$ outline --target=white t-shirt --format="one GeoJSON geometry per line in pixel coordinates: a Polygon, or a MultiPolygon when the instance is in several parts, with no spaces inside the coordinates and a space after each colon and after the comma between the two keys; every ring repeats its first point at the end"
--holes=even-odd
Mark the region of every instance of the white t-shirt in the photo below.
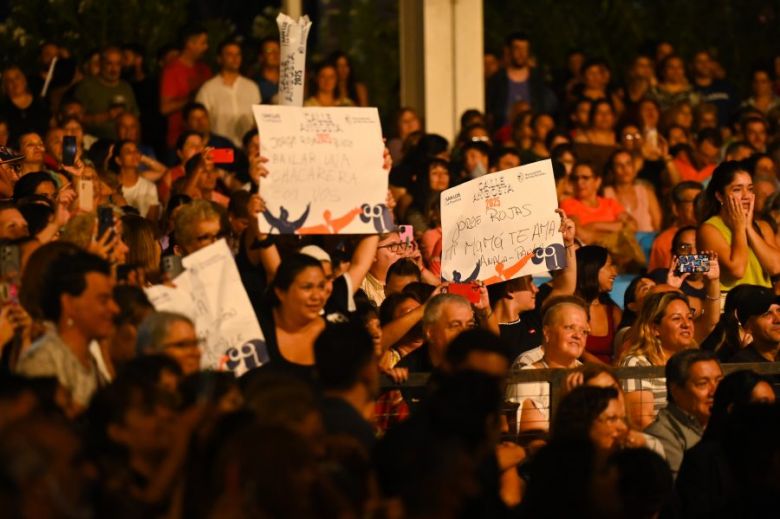
{"type": "Polygon", "coordinates": [[[255,82],[242,76],[238,77],[232,85],[226,85],[221,75],[218,74],[203,84],[196,97],[196,101],[203,104],[208,110],[212,133],[227,137],[239,148],[242,144],[241,139],[246,132],[254,128],[255,123],[252,111],[252,105],[261,103],[261,97],[259,89],[255,82]]]}
{"type": "Polygon", "coordinates": [[[122,193],[129,205],[139,210],[141,216],[146,217],[149,210],[152,206],[159,205],[159,201],[157,189],[154,183],[140,176],[135,185],[131,187],[122,186],[122,193]]]}

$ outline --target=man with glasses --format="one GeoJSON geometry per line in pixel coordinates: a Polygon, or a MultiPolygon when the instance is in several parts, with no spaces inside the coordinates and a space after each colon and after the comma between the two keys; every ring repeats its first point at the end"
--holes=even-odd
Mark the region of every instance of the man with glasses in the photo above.
{"type": "Polygon", "coordinates": [[[181,207],[176,214],[174,224],[175,251],[182,256],[186,256],[210,245],[223,237],[220,215],[215,208],[212,202],[204,200],[196,200],[181,207]]]}
{"type": "Polygon", "coordinates": [[[14,187],[19,178],[19,171],[21,164],[24,159],[23,155],[10,148],[2,146],[0,149],[0,198],[5,199],[9,199],[13,197],[13,193],[14,187]]]}
{"type": "Polygon", "coordinates": [[[659,268],[667,268],[671,263],[672,240],[679,229],[686,226],[697,225],[694,202],[704,188],[699,182],[691,181],[683,181],[676,185],[672,191],[672,214],[674,218],[673,225],[659,234],[654,241],[651,249],[648,270],[652,271],[659,268]]]}

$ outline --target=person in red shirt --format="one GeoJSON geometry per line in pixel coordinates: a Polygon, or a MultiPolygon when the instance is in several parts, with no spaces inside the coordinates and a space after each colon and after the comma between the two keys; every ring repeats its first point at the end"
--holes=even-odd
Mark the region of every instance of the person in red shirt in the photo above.
{"type": "Polygon", "coordinates": [[[184,127],[182,108],[187,104],[192,101],[203,83],[213,75],[210,68],[200,60],[208,48],[208,35],[205,27],[196,25],[186,28],[183,33],[182,48],[179,56],[166,65],[162,73],[160,89],[160,112],[167,117],[167,146],[172,148],[184,127]]]}

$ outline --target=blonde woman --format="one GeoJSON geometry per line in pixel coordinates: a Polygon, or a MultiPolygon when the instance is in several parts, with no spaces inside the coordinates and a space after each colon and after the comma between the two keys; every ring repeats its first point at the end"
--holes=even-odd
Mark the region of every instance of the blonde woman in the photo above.
{"type": "MultiPolygon", "coordinates": [[[[650,295],[645,299],[636,321],[629,332],[629,347],[618,363],[620,367],[639,367],[656,366],[663,367],[672,355],[681,350],[696,347],[694,326],[691,308],[686,297],[678,292],[665,292],[650,295]]],[[[641,430],[652,422],[657,411],[666,405],[666,384],[664,378],[650,378],[646,379],[626,379],[623,384],[631,421],[641,430]]]]}

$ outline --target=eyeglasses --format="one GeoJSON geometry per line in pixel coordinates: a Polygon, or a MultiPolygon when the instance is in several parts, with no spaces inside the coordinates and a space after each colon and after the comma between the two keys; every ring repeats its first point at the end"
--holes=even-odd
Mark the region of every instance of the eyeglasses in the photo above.
{"type": "Polygon", "coordinates": [[[14,172],[18,174],[21,170],[22,166],[21,161],[15,161],[17,162],[10,163],[0,164],[0,168],[4,168],[14,172]]]}
{"type": "Polygon", "coordinates": [[[187,339],[189,340],[184,340],[163,344],[163,348],[168,349],[170,348],[175,349],[187,349],[198,348],[202,347],[205,342],[203,339],[187,339]]]}
{"type": "Polygon", "coordinates": [[[415,250],[417,247],[417,243],[414,241],[407,242],[395,242],[387,244],[377,247],[377,249],[381,249],[386,248],[392,253],[396,254],[400,252],[406,251],[408,249],[415,250]]]}
{"type": "Polygon", "coordinates": [[[195,238],[198,243],[205,243],[203,242],[213,243],[219,239],[224,238],[224,233],[220,232],[221,233],[209,233],[200,235],[195,238]]]}
{"type": "Polygon", "coordinates": [[[641,139],[641,135],[638,133],[631,133],[623,135],[623,138],[628,141],[637,140],[641,139]]]}
{"type": "Polygon", "coordinates": [[[596,418],[596,421],[602,423],[609,425],[616,425],[619,423],[627,424],[627,416],[609,415],[607,416],[600,416],[596,418]]]}

